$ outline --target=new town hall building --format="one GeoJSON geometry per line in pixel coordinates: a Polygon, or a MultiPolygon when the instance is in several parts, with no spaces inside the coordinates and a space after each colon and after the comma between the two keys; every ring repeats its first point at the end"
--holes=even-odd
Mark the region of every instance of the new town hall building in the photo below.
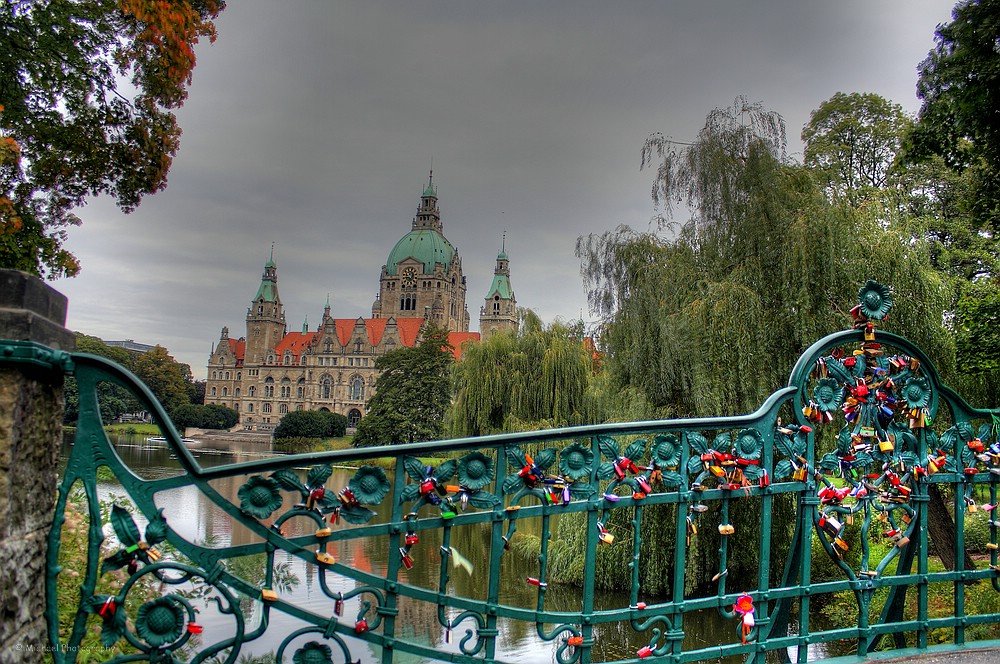
{"type": "Polygon", "coordinates": [[[466,304],[466,281],[457,249],[444,237],[436,191],[431,174],[409,232],[395,244],[381,270],[379,293],[372,307],[372,318],[345,319],[332,317],[328,301],[316,330],[289,331],[278,290],[277,267],[272,256],[265,264],[261,282],[246,314],[246,337],[232,339],[226,326],[208,361],[205,404],[221,404],[239,411],[243,429],[271,431],[286,413],[296,410],[327,410],[345,415],[352,427],[365,415],[367,402],[374,393],[377,373],[374,367],[376,358],[391,350],[416,344],[425,320],[446,328],[457,358],[463,344],[499,330],[517,330],[516,300],[510,283],[509,258],[503,250],[497,257],[493,280],[480,312],[480,333],[469,333],[470,317],[466,304]]]}

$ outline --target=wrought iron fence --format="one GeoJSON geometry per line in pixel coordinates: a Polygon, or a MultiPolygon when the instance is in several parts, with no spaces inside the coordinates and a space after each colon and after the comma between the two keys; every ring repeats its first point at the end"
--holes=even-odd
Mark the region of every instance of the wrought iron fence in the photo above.
{"type": "Polygon", "coordinates": [[[974,409],[945,385],[921,350],[902,337],[874,330],[890,306],[889,292],[870,282],[862,291],[854,329],[830,335],[803,352],[786,386],[773,393],[756,412],[743,416],[621,423],[272,458],[207,469],[190,453],[147,388],[121,367],[93,355],[67,355],[28,344],[5,342],[4,359],[60,367],[77,377],[81,412],[72,454],[63,477],[48,549],[48,622],[56,662],[74,662],[89,629],[100,628],[102,642],[127,646],[117,661],[236,661],[280,613],[298,625],[279,634],[277,662],[356,662],[361,650],[386,663],[402,652],[430,661],[502,662],[498,642],[511,624],[524,623],[552,648],[537,661],[594,662],[596,638],[610,625],[644,635],[642,645],[614,659],[684,662],[735,656],[762,663],[767,652],[805,662],[809,645],[849,639],[862,657],[881,645],[927,652],[933,630],[948,630],[951,650],[967,646],[967,629],[1000,621],[1000,613],[966,614],[966,585],[979,582],[1000,590],[995,509],[1000,471],[997,411],[974,409]],[[103,380],[126,387],[154,414],[183,471],[171,477],[141,478],[124,464],[102,429],[96,386],[103,380]],[[178,534],[156,497],[183,487],[195,487],[244,535],[226,542],[206,542],[178,534]],[[574,528],[583,570],[578,610],[548,607],[550,542],[574,528]],[[67,505],[76,486],[81,493],[89,527],[86,560],[74,598],[57,595],[67,505]],[[932,486],[952,497],[955,540],[934,544],[954,547],[957,570],[930,571],[927,509],[932,486]],[[528,604],[509,601],[500,592],[512,541],[527,521],[540,533],[534,572],[518,579],[534,595],[528,604]],[[595,609],[599,550],[629,546],[623,567],[629,597],[618,607],[595,609]],[[468,565],[452,541],[465,528],[488,543],[488,555],[476,564],[477,593],[455,593],[454,564],[468,565]],[[281,591],[274,572],[281,556],[299,559],[320,589],[307,603],[281,591]],[[717,611],[732,623],[715,645],[684,649],[685,626],[705,610],[717,611]],[[967,514],[988,514],[988,557],[977,569],[963,569],[967,514]],[[855,595],[856,621],[850,626],[816,625],[814,604],[846,590],[855,595]],[[709,587],[691,588],[692,544],[707,536],[719,544],[709,587]],[[103,468],[117,476],[133,507],[114,506],[103,518],[96,486],[103,468]],[[362,540],[387,551],[385,569],[363,569],[351,555],[336,557],[339,546],[362,540]],[[651,526],[674,531],[666,565],[644,565],[651,526]],[[232,627],[226,637],[208,639],[199,622],[205,596],[232,627]],[[420,605],[435,616],[431,634],[414,634],[400,609],[420,605]],[[932,616],[928,591],[942,584],[953,590],[953,611],[932,616]],[[729,562],[736,549],[760,552],[749,573],[729,574],[729,562]],[[645,596],[640,575],[665,574],[666,596],[645,596]],[[412,584],[407,576],[414,565],[437,567],[436,584],[412,584]],[[248,556],[263,556],[262,573],[251,579],[232,563],[248,556]],[[350,465],[355,473],[342,487],[330,482],[333,465],[350,465]],[[819,562],[834,563],[838,578],[813,576],[819,562]],[[160,596],[132,596],[151,579],[160,596]],[[234,496],[219,487],[234,477],[239,487],[234,496]],[[113,579],[108,590],[97,591],[104,576],[113,579]]]}

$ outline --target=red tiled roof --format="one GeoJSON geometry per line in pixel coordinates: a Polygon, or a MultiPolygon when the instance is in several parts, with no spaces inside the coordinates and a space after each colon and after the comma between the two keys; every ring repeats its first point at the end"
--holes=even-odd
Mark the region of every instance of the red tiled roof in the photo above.
{"type": "Polygon", "coordinates": [[[414,347],[418,334],[424,322],[424,318],[398,318],[396,322],[401,342],[405,347],[414,347]]]}
{"type": "Polygon", "coordinates": [[[365,322],[370,343],[373,346],[377,346],[381,340],[388,320],[383,318],[374,318],[372,319],[366,319],[365,322]]]}
{"type": "Polygon", "coordinates": [[[235,340],[229,337],[228,341],[231,349],[235,356],[238,363],[242,363],[245,356],[245,349],[246,343],[244,339],[235,340]]]}
{"type": "Polygon", "coordinates": [[[316,335],[316,332],[292,332],[286,334],[275,347],[275,354],[279,364],[286,351],[290,350],[297,361],[302,352],[309,344],[316,335]]]}
{"type": "Polygon", "coordinates": [[[471,341],[478,342],[480,339],[480,333],[472,332],[450,332],[448,338],[449,343],[453,346],[453,354],[456,360],[460,359],[462,354],[462,347],[465,342],[471,341]]]}

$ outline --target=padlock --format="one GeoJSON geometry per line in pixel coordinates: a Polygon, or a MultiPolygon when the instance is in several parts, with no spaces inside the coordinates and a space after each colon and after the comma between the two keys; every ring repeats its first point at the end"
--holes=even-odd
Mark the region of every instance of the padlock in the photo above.
{"type": "Polygon", "coordinates": [[[419,537],[417,533],[413,531],[409,531],[405,534],[404,543],[407,547],[411,547],[415,545],[419,542],[419,537]]]}
{"type": "Polygon", "coordinates": [[[360,635],[368,631],[369,627],[366,619],[363,618],[356,621],[355,628],[355,633],[360,635]]]}
{"type": "Polygon", "coordinates": [[[547,588],[547,583],[543,582],[536,578],[532,577],[527,577],[526,580],[529,585],[536,586],[540,588],[547,588]]]}
{"type": "Polygon", "coordinates": [[[406,547],[400,547],[399,552],[401,556],[401,560],[404,566],[409,570],[413,568],[413,562],[411,557],[406,547]]]}
{"type": "Polygon", "coordinates": [[[444,520],[449,520],[455,518],[456,514],[452,509],[443,510],[441,515],[444,520]]]}
{"type": "Polygon", "coordinates": [[[150,548],[145,552],[150,562],[155,563],[160,559],[161,555],[155,548],[150,548]]]}
{"type": "Polygon", "coordinates": [[[315,535],[318,538],[326,538],[330,536],[332,532],[330,528],[323,528],[316,530],[315,535]]]}
{"type": "Polygon", "coordinates": [[[344,601],[342,597],[337,597],[335,601],[334,608],[334,614],[338,616],[342,616],[344,605],[344,601]]]}
{"type": "Polygon", "coordinates": [[[648,657],[653,654],[653,650],[649,645],[644,646],[637,651],[637,655],[640,659],[644,659],[648,657]]]}
{"type": "Polygon", "coordinates": [[[902,520],[904,524],[910,524],[912,520],[912,517],[908,514],[904,513],[901,517],[901,521],[902,520]]]}
{"type": "Polygon", "coordinates": [[[905,547],[909,542],[910,541],[908,537],[902,537],[896,542],[896,546],[901,549],[905,547]]]}
{"type": "Polygon", "coordinates": [[[266,602],[275,602],[278,598],[277,594],[274,590],[267,588],[261,590],[261,599],[266,602]]]}
{"type": "Polygon", "coordinates": [[[845,516],[845,523],[848,525],[853,525],[854,521],[854,517],[852,513],[847,513],[845,516]]]}
{"type": "Polygon", "coordinates": [[[326,565],[331,565],[336,562],[334,556],[330,554],[325,552],[317,551],[316,556],[316,560],[320,563],[326,565]]]}
{"type": "Polygon", "coordinates": [[[766,469],[764,469],[759,479],[759,487],[764,488],[770,486],[770,480],[768,472],[766,469]]]}
{"type": "Polygon", "coordinates": [[[640,475],[636,479],[636,481],[642,491],[648,494],[652,492],[652,489],[645,476],[640,475]]]}
{"type": "Polygon", "coordinates": [[[975,502],[969,502],[967,506],[967,513],[972,514],[977,512],[978,508],[975,502]]]}
{"type": "Polygon", "coordinates": [[[646,494],[642,492],[634,492],[632,496],[634,500],[642,500],[646,498],[646,494]]]}
{"type": "Polygon", "coordinates": [[[615,538],[614,535],[607,531],[603,531],[599,533],[599,540],[601,543],[609,545],[613,544],[615,538]]]}
{"type": "Polygon", "coordinates": [[[880,441],[878,446],[880,451],[884,453],[889,453],[894,451],[894,446],[891,440],[887,440],[880,441]]]}
{"type": "Polygon", "coordinates": [[[428,479],[421,482],[420,487],[420,493],[425,496],[429,495],[435,491],[435,483],[432,479],[428,479]]]}
{"type": "Polygon", "coordinates": [[[733,535],[735,531],[734,525],[729,524],[719,524],[718,529],[720,535],[733,535]]]}
{"type": "Polygon", "coordinates": [[[993,542],[985,544],[985,548],[988,550],[994,551],[998,550],[998,544],[996,543],[991,543],[993,542]]]}
{"type": "Polygon", "coordinates": [[[834,539],[834,543],[837,547],[846,552],[850,548],[846,541],[839,537],[834,539]]]}
{"type": "Polygon", "coordinates": [[[574,647],[580,647],[583,643],[583,636],[572,636],[567,639],[567,645],[574,647]]]}
{"type": "Polygon", "coordinates": [[[831,516],[825,518],[825,524],[821,523],[821,527],[825,525],[828,532],[835,536],[839,533],[842,528],[841,522],[831,516]]]}
{"type": "Polygon", "coordinates": [[[709,470],[712,475],[716,477],[725,477],[725,472],[723,468],[717,465],[709,466],[709,470]]]}
{"type": "Polygon", "coordinates": [[[452,642],[452,635],[451,628],[447,626],[445,633],[445,643],[447,644],[451,644],[452,642]]]}
{"type": "Polygon", "coordinates": [[[689,535],[697,535],[697,528],[694,522],[691,517],[687,517],[687,530],[689,535]]]}
{"type": "Polygon", "coordinates": [[[108,597],[98,610],[98,615],[102,617],[106,621],[110,620],[114,615],[116,609],[116,605],[114,597],[108,597]]]}
{"type": "Polygon", "coordinates": [[[188,633],[193,634],[199,634],[203,633],[203,626],[192,622],[188,622],[187,629],[188,633]]]}
{"type": "Polygon", "coordinates": [[[808,473],[806,467],[800,467],[794,471],[792,476],[794,481],[805,481],[807,477],[808,473]]]}

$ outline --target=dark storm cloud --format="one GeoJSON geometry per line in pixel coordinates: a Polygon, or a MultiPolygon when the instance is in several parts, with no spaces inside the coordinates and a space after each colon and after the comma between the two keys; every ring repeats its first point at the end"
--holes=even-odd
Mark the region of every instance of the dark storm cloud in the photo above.
{"type": "Polygon", "coordinates": [[[744,94],[785,115],[792,153],[809,112],[837,91],[875,91],[915,111],[916,66],[932,45],[935,24],[949,19],[951,2],[404,2],[276,2],[272,0],[231,1],[219,21],[216,45],[201,44],[189,101],[178,114],[184,133],[167,190],[147,200],[128,218],[103,199],[80,211],[85,226],[72,232],[70,245],[85,265],[81,277],[56,284],[71,297],[70,327],[105,337],[165,344],[198,375],[223,324],[237,337],[273,241],[281,291],[291,329],[317,324],[328,292],[337,317],[369,316],[382,264],[395,241],[408,230],[432,158],[446,235],[459,249],[469,283],[469,310],[475,322],[505,232],[518,304],[535,309],[544,318],[588,316],[574,245],[578,235],[608,230],[623,222],[645,229],[652,215],[649,173],[638,172],[639,149],[652,131],[688,140],[698,132],[708,111],[744,94]]]}

